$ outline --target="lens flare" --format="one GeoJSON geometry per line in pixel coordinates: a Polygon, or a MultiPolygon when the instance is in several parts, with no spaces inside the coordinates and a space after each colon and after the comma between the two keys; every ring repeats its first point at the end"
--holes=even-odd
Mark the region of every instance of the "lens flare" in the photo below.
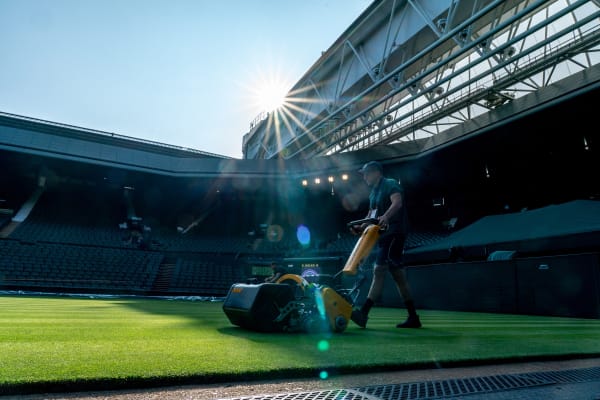
{"type": "Polygon", "coordinates": [[[318,311],[321,317],[321,318],[325,319],[326,317],[326,311],[324,301],[321,292],[317,289],[314,294],[315,298],[315,303],[318,311]]]}
{"type": "Polygon", "coordinates": [[[317,345],[318,350],[323,352],[329,350],[330,346],[329,342],[326,340],[320,340],[317,345]]]}
{"type": "Polygon", "coordinates": [[[302,246],[309,246],[311,238],[310,237],[310,233],[309,229],[305,226],[304,225],[300,225],[297,229],[296,235],[299,242],[302,246]]]}
{"type": "Polygon", "coordinates": [[[279,242],[282,240],[284,232],[283,228],[279,225],[275,224],[273,225],[269,225],[266,231],[266,237],[268,241],[273,242],[279,242]]]}
{"type": "Polygon", "coordinates": [[[324,380],[328,378],[328,376],[329,376],[327,371],[323,370],[324,371],[321,371],[319,375],[320,379],[323,379],[324,380]]]}

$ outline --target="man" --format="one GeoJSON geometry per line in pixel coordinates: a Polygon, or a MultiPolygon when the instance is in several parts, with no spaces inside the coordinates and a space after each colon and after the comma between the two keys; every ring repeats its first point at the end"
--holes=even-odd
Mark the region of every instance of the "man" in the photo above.
{"type": "MultiPolygon", "coordinates": [[[[360,170],[366,183],[371,189],[369,197],[369,212],[366,218],[376,218],[382,231],[377,243],[377,255],[373,271],[373,277],[366,301],[360,309],[355,309],[352,313],[352,320],[361,327],[366,327],[369,312],[374,303],[380,296],[383,289],[385,274],[389,271],[403,299],[408,312],[408,318],[402,323],[395,325],[399,328],[418,328],[422,326],[416,311],[413,299],[407,283],[403,262],[403,250],[408,228],[407,214],[404,202],[404,194],[402,186],[395,180],[384,177],[382,164],[376,161],[372,161],[365,164],[360,170]]],[[[351,227],[352,234],[359,235],[368,225],[364,224],[358,228],[351,227]]]]}
{"type": "Polygon", "coordinates": [[[278,279],[286,273],[286,271],[285,267],[279,265],[275,262],[272,262],[271,265],[272,275],[266,278],[264,282],[271,283],[276,283],[278,279]]]}

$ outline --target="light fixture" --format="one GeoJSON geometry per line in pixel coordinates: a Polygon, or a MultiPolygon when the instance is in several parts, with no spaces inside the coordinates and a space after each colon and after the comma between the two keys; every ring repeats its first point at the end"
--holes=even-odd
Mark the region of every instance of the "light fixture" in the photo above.
{"type": "Polygon", "coordinates": [[[348,174],[344,174],[346,173],[342,174],[341,179],[345,181],[348,180],[348,174]]]}
{"type": "Polygon", "coordinates": [[[306,186],[305,187],[308,185],[308,181],[307,179],[303,179],[302,182],[302,186],[306,186]]]}
{"type": "Polygon", "coordinates": [[[468,39],[470,35],[470,29],[466,28],[465,28],[458,33],[458,39],[462,42],[466,42],[468,39]]]}
{"type": "Polygon", "coordinates": [[[314,183],[316,184],[320,184],[321,182],[320,178],[315,178],[314,183]]]}
{"type": "Polygon", "coordinates": [[[502,60],[506,60],[511,58],[512,57],[516,54],[517,50],[514,46],[508,46],[498,51],[498,55],[502,60]]]}
{"type": "Polygon", "coordinates": [[[444,32],[446,28],[447,21],[445,18],[441,18],[436,21],[436,24],[438,28],[441,32],[444,32]]]}
{"type": "Polygon", "coordinates": [[[327,181],[328,179],[328,181],[331,185],[331,195],[333,196],[335,195],[334,188],[334,184],[333,186],[334,181],[334,177],[332,176],[328,176],[327,181]]]}
{"type": "Polygon", "coordinates": [[[514,94],[506,92],[499,92],[491,90],[486,94],[485,99],[486,101],[485,106],[489,108],[494,108],[502,105],[505,103],[514,99],[514,94]]]}
{"type": "Polygon", "coordinates": [[[589,151],[589,145],[585,136],[583,137],[584,149],[584,150],[589,151]]]}
{"type": "Polygon", "coordinates": [[[486,164],[485,169],[486,178],[490,178],[491,176],[487,165],[486,164]]]}

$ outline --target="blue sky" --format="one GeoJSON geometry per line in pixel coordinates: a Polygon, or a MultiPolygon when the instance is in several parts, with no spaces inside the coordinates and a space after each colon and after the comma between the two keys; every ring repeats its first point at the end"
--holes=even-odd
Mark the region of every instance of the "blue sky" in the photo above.
{"type": "Polygon", "coordinates": [[[194,0],[0,0],[0,111],[38,118],[183,146],[240,158],[242,137],[248,130],[250,122],[265,108],[258,103],[266,87],[275,84],[289,90],[318,58],[369,5],[372,0],[255,0],[218,1],[194,0]]]}

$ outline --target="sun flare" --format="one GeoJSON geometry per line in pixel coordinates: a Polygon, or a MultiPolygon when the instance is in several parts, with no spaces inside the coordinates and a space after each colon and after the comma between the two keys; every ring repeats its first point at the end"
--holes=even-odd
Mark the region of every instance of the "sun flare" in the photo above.
{"type": "Polygon", "coordinates": [[[271,73],[265,76],[261,76],[252,86],[251,89],[254,106],[262,112],[270,112],[278,109],[284,105],[288,91],[290,90],[291,84],[276,73],[271,73]]]}
{"type": "Polygon", "coordinates": [[[270,112],[279,108],[284,104],[286,95],[289,89],[287,85],[283,82],[274,80],[263,82],[256,90],[256,101],[261,110],[268,112],[270,112]]]}

